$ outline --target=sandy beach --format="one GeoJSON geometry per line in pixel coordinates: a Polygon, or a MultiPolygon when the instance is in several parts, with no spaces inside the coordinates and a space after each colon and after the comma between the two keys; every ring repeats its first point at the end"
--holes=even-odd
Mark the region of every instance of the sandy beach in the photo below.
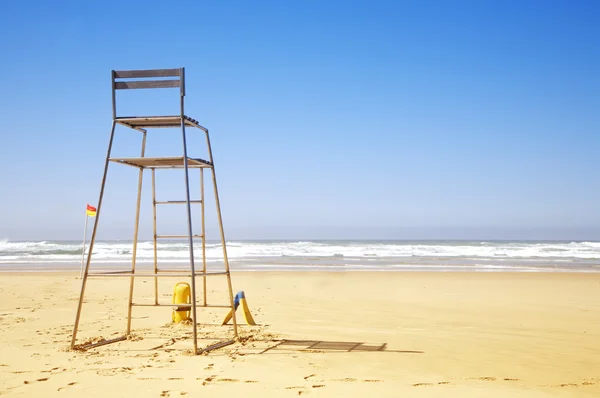
{"type": "MultiPolygon", "coordinates": [[[[0,396],[146,396],[150,397],[181,396],[306,396],[453,397],[600,397],[600,273],[572,273],[334,272],[233,272],[234,291],[244,290],[257,326],[248,326],[238,309],[241,342],[198,356],[191,355],[191,326],[171,323],[171,309],[134,307],[131,339],[82,352],[68,350],[81,282],[77,273],[0,273],[0,396]]],[[[128,279],[95,279],[89,281],[78,342],[121,335],[125,329],[128,279]]],[[[201,345],[231,336],[231,327],[219,326],[226,309],[199,310],[201,345]]],[[[226,286],[224,278],[210,280],[209,302],[222,304],[226,286]]],[[[136,301],[151,300],[153,281],[136,280],[136,301]]],[[[175,280],[162,278],[160,287],[161,299],[169,302],[175,280]]]]}

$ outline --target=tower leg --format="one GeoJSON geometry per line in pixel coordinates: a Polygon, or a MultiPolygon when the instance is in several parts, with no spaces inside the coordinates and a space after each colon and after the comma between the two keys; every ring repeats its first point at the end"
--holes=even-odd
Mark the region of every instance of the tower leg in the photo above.
{"type": "Polygon", "coordinates": [[[188,166],[187,149],[184,118],[183,113],[183,95],[181,98],[181,121],[182,133],[184,164],[185,183],[186,191],[187,225],[188,223],[189,250],[191,270],[192,275],[191,278],[191,295],[193,331],[193,340],[194,354],[198,354],[197,329],[197,322],[196,283],[196,277],[193,246],[193,238],[191,214],[189,179],[188,166]]]}
{"type": "Polygon", "coordinates": [[[207,294],[206,257],[206,242],[205,219],[205,209],[204,180],[204,169],[200,168],[201,199],[201,216],[202,238],[202,248],[203,274],[203,305],[206,306],[207,304],[207,294]]]}
{"type": "MultiPolygon", "coordinates": [[[[139,223],[140,208],[143,174],[143,168],[140,167],[138,181],[136,209],[136,217],[134,230],[134,234],[132,256],[132,266],[131,271],[133,275],[135,271],[137,252],[137,247],[139,223]]],[[[130,283],[128,307],[127,324],[126,334],[129,335],[131,331],[131,323],[132,307],[134,284],[135,277],[131,276],[130,279],[130,283]]],[[[143,131],[141,157],[144,157],[145,153],[146,135],[146,131],[143,131]]]]}
{"type": "MultiPolygon", "coordinates": [[[[156,216],[156,207],[155,184],[155,169],[153,168],[151,169],[152,183],[152,191],[153,213],[153,246],[154,274],[158,274],[157,253],[157,239],[156,216]]],[[[158,305],[158,279],[156,276],[154,279],[154,285],[155,305],[158,305]]]]}
{"type": "Polygon", "coordinates": [[[235,312],[233,290],[232,287],[231,278],[228,259],[223,225],[220,207],[215,169],[214,159],[213,158],[208,130],[205,131],[209,156],[212,167],[211,169],[212,173],[213,186],[219,225],[225,266],[231,307],[233,314],[234,338],[238,338],[237,323],[235,312]]]}
{"type": "Polygon", "coordinates": [[[87,260],[82,280],[80,295],[76,316],[71,343],[71,349],[73,349],[75,345],[81,313],[86,284],[96,235],[99,220],[101,212],[101,209],[105,186],[109,162],[113,141],[116,123],[113,121],[109,141],[106,157],[103,175],[97,208],[95,220],[88,253],[87,260]]]}

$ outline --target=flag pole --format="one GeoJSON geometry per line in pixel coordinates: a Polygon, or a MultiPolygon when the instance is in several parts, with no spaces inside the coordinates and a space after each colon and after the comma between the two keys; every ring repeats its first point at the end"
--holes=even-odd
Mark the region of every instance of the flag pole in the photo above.
{"type": "Polygon", "coordinates": [[[80,280],[83,276],[83,271],[85,255],[85,249],[87,234],[87,226],[89,215],[88,217],[87,210],[86,209],[85,218],[84,236],[83,240],[82,259],[80,273],[80,280]]]}

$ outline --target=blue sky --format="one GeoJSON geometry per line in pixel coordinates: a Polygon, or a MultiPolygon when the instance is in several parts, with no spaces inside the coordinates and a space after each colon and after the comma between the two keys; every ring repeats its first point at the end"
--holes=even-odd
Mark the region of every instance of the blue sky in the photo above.
{"type": "MultiPolygon", "coordinates": [[[[600,3],[593,1],[461,1],[338,1],[184,2],[168,5],[163,2],[5,2],[0,7],[0,77],[1,155],[0,239],[81,239],[86,203],[97,203],[111,123],[110,70],[186,67],[187,113],[210,129],[227,238],[259,239],[357,238],[600,239],[600,23],[600,3]]],[[[128,239],[133,233],[137,170],[111,164],[98,238],[128,239]]],[[[122,94],[118,99],[124,113],[176,113],[178,97],[174,90],[122,94]]],[[[148,134],[148,155],[180,155],[180,131],[152,130],[148,134]]],[[[176,170],[157,173],[157,199],[183,199],[183,175],[176,170]]],[[[135,132],[117,128],[114,155],[137,156],[141,137],[135,132]]],[[[159,233],[185,233],[183,208],[159,211],[159,233]]],[[[149,174],[144,180],[140,236],[147,239],[152,234],[149,174]]],[[[211,185],[207,185],[208,237],[217,239],[211,185]]],[[[202,156],[204,148],[201,134],[190,132],[191,154],[202,156]]]]}

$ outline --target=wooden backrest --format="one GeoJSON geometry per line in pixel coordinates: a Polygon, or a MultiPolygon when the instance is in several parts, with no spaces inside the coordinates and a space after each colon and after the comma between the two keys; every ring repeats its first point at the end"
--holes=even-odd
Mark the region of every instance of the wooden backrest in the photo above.
{"type": "Polygon", "coordinates": [[[162,88],[180,88],[180,100],[181,111],[183,114],[183,105],[185,93],[185,67],[174,69],[159,69],[137,70],[119,70],[121,71],[111,70],[112,88],[113,119],[117,117],[116,100],[116,90],[139,89],[162,88]],[[163,79],[166,77],[176,77],[176,79],[163,79]],[[124,79],[137,79],[135,80],[122,80],[124,79]]]}
{"type": "Polygon", "coordinates": [[[169,88],[180,87],[181,95],[185,96],[184,72],[184,68],[179,68],[177,69],[164,69],[142,70],[132,70],[112,71],[112,78],[113,90],[132,89],[165,88],[169,88]],[[163,78],[166,77],[177,77],[177,79],[161,79],[127,80],[119,80],[122,79],[157,78],[163,78]]]}

